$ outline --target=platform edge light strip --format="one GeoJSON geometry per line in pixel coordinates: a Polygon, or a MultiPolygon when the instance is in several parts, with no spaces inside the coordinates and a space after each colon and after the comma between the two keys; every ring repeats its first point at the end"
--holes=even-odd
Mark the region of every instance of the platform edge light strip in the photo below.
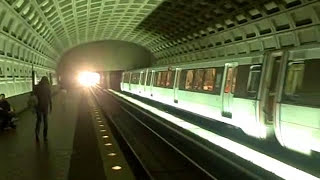
{"type": "Polygon", "coordinates": [[[198,126],[194,125],[172,115],[165,112],[159,110],[153,107],[139,101],[135,99],[122,94],[111,89],[107,90],[145,109],[150,111],[155,114],[183,128],[195,134],[200,137],[205,139],[218,146],[229,151],[246,160],[251,162],[256,165],[266,170],[271,172],[284,179],[319,179],[319,178],[300,170],[292,166],[286,164],[278,160],[247,147],[231,140],[227,138],[220,136],[209,131],[205,130],[198,126]]]}

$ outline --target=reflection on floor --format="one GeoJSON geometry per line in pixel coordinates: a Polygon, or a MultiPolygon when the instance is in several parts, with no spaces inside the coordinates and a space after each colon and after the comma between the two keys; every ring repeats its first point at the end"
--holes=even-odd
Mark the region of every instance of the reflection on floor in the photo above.
{"type": "Polygon", "coordinates": [[[53,98],[53,111],[49,116],[49,121],[48,142],[44,143],[41,135],[40,143],[36,143],[34,134],[35,122],[35,115],[30,111],[25,111],[20,115],[16,130],[9,130],[0,133],[0,180],[17,180],[23,179],[36,180],[67,179],[68,175],[71,156],[73,152],[73,144],[76,121],[78,117],[78,105],[80,97],[78,92],[69,92],[66,96],[60,93],[53,98]]]}

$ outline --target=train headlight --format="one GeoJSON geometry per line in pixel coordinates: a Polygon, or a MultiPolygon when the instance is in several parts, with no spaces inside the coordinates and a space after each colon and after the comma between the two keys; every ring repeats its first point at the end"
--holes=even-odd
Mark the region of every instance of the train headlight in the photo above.
{"type": "Polygon", "coordinates": [[[92,72],[88,72],[87,71],[79,73],[78,78],[79,83],[84,86],[88,87],[97,85],[100,81],[100,75],[98,73],[92,72]]]}

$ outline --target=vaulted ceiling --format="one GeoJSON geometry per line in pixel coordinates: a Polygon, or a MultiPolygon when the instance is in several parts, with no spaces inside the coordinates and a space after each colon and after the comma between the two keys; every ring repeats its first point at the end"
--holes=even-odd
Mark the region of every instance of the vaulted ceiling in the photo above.
{"type": "MultiPolygon", "coordinates": [[[[13,51],[13,47],[8,47],[7,43],[1,45],[1,37],[4,43],[8,41],[14,44],[28,46],[26,51],[30,51],[33,56],[39,56],[39,62],[51,67],[61,54],[72,47],[88,42],[102,40],[122,40],[137,43],[147,48],[155,54],[162,64],[179,62],[185,59],[180,57],[184,53],[204,51],[200,49],[211,49],[226,44],[267,35],[274,35],[283,30],[292,30],[299,27],[299,23],[303,25],[319,25],[320,8],[318,0],[0,0],[0,52],[13,51]],[[211,39],[208,43],[206,39],[214,36],[224,38],[218,42],[211,39]],[[184,46],[192,46],[190,50],[185,51],[184,46]],[[305,14],[300,10],[305,7],[305,14]],[[52,63],[42,63],[45,61],[52,61],[52,63]],[[232,31],[231,36],[225,33],[232,31]],[[263,22],[260,24],[253,24],[257,22],[263,22]],[[169,61],[173,57],[179,57],[169,61]]],[[[23,48],[19,48],[17,55],[19,59],[31,58],[20,53],[23,48]]]]}
{"type": "MultiPolygon", "coordinates": [[[[1,12],[4,16],[8,16],[8,21],[12,18],[13,23],[26,25],[31,28],[38,38],[40,38],[47,45],[59,52],[82,43],[92,41],[107,39],[116,39],[127,40],[129,41],[135,37],[133,31],[137,25],[159,5],[163,0],[2,0],[1,12]]],[[[5,20],[5,17],[0,18],[5,20]]]]}

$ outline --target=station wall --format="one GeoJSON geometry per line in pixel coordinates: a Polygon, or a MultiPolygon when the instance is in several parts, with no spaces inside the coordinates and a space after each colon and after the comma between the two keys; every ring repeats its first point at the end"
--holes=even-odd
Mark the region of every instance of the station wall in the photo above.
{"type": "Polygon", "coordinates": [[[56,84],[56,74],[55,70],[56,66],[56,60],[55,62],[56,53],[45,39],[46,35],[46,31],[41,26],[36,30],[30,27],[40,25],[35,22],[27,22],[19,15],[19,9],[13,10],[9,8],[6,8],[6,3],[1,1],[0,4],[0,93],[4,93],[8,97],[24,94],[30,92],[32,89],[32,69],[36,72],[38,79],[45,75],[53,77],[53,83],[56,84]]]}

